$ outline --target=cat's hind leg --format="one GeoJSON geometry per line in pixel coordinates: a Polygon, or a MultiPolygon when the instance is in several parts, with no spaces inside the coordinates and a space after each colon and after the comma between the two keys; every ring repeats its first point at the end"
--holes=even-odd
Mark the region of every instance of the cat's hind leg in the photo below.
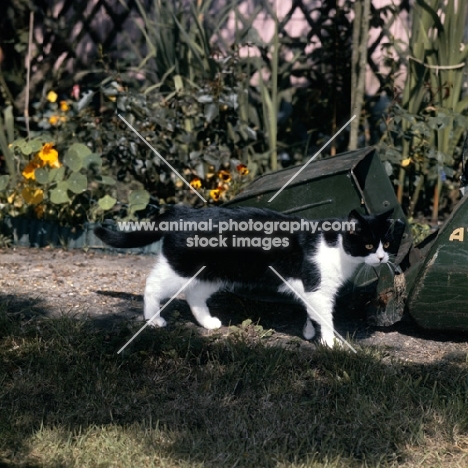
{"type": "Polygon", "coordinates": [[[195,318],[201,326],[207,329],[218,329],[222,324],[218,318],[211,316],[207,304],[207,300],[223,286],[219,283],[201,282],[197,282],[185,292],[186,299],[195,318]]]}
{"type": "Polygon", "coordinates": [[[160,314],[160,302],[164,299],[172,297],[181,288],[187,283],[188,279],[180,276],[172,269],[163,255],[160,256],[156,264],[146,280],[146,285],[144,295],[144,317],[149,325],[163,327],[166,325],[166,320],[160,314]]]}

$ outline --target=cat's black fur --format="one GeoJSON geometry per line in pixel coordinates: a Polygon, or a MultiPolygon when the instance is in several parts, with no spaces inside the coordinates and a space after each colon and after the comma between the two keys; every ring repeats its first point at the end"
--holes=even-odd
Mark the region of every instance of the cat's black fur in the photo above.
{"type": "MultiPolygon", "coordinates": [[[[96,235],[108,245],[123,248],[141,247],[162,239],[160,266],[157,265],[148,279],[144,302],[152,301],[151,294],[158,296],[153,307],[159,307],[159,301],[172,291],[169,279],[168,285],[159,287],[157,283],[165,283],[167,277],[173,277],[174,284],[190,278],[202,267],[206,266],[196,279],[199,291],[189,292],[187,300],[200,323],[208,328],[217,328],[206,318],[215,319],[207,313],[206,300],[215,290],[236,285],[244,287],[269,288],[288,292],[280,278],[272,271],[271,266],[285,279],[296,286],[313,304],[304,304],[309,307],[323,309],[324,319],[320,320],[310,312],[308,316],[323,325],[331,321],[331,315],[338,288],[348,280],[359,263],[380,264],[388,261],[388,252],[395,251],[398,246],[392,245],[391,211],[376,216],[364,216],[353,210],[347,219],[355,223],[355,230],[338,232],[332,231],[314,233],[302,230],[292,233],[278,229],[268,234],[261,231],[230,231],[220,234],[217,228],[210,232],[202,231],[160,231],[118,232],[99,227],[95,231],[96,235]],[[279,238],[278,246],[267,249],[260,247],[232,247],[233,236],[263,239],[279,238]],[[189,238],[193,241],[195,234],[201,237],[219,239],[220,235],[226,239],[224,247],[188,247],[189,238]]],[[[157,223],[182,220],[200,223],[211,219],[214,226],[222,222],[260,221],[264,223],[271,221],[301,222],[301,218],[281,214],[270,210],[244,207],[196,209],[175,205],[155,219],[157,223]]],[[[312,325],[308,320],[304,333],[308,339],[314,334],[312,325]]],[[[148,320],[159,313],[155,310],[147,310],[145,304],[145,316],[148,320]]],[[[334,336],[327,333],[324,341],[331,346],[334,336]]],[[[155,322],[164,325],[163,318],[157,318],[155,322]]]]}

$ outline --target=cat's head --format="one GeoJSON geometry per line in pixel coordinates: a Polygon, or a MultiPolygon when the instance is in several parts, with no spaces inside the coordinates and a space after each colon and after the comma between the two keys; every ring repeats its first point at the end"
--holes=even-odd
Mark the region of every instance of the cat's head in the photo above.
{"type": "Polygon", "coordinates": [[[343,244],[344,250],[358,261],[371,265],[377,265],[389,262],[389,254],[392,249],[392,245],[394,241],[393,236],[392,224],[393,222],[390,218],[394,210],[392,209],[383,213],[375,215],[362,215],[355,210],[350,212],[348,219],[352,228],[345,233],[343,240],[343,244]]]}

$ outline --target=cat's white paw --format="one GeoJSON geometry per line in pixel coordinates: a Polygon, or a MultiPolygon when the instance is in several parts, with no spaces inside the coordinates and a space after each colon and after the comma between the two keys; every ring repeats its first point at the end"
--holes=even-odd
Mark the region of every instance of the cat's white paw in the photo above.
{"type": "Polygon", "coordinates": [[[147,324],[150,326],[155,327],[165,327],[167,324],[166,320],[162,317],[160,315],[147,320],[147,324]]]}
{"type": "Polygon", "coordinates": [[[204,328],[211,330],[220,328],[222,325],[222,323],[218,318],[214,317],[206,317],[201,324],[204,328]]]}
{"type": "Polygon", "coordinates": [[[335,344],[334,334],[332,333],[322,332],[322,336],[320,340],[320,342],[324,345],[328,347],[333,348],[335,344]]]}
{"type": "Polygon", "coordinates": [[[315,328],[312,323],[311,320],[307,319],[305,324],[303,328],[303,335],[306,340],[310,340],[314,337],[316,333],[315,328]]]}

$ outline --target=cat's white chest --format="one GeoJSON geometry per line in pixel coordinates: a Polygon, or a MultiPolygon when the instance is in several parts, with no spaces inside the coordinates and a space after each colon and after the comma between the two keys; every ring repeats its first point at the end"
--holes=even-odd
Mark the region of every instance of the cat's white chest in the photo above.
{"type": "Polygon", "coordinates": [[[362,259],[353,257],[346,253],[343,248],[341,237],[337,246],[331,246],[322,238],[317,247],[316,253],[312,259],[318,267],[320,271],[321,281],[321,288],[326,289],[336,289],[351,278],[359,263],[361,263],[362,259]]]}

